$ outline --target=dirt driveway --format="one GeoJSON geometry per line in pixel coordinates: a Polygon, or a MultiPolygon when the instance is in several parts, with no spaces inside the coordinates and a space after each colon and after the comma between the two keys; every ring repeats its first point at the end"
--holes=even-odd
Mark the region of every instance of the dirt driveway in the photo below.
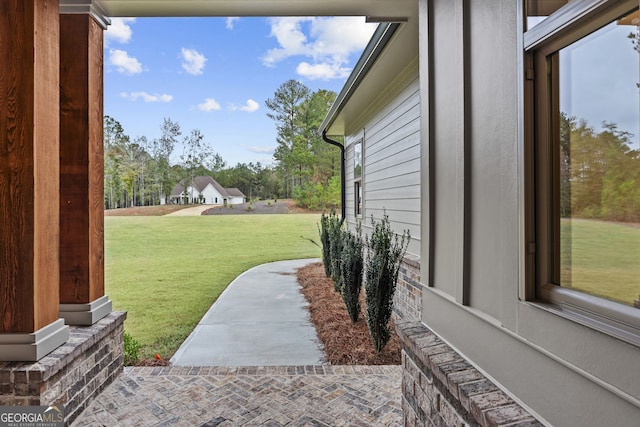
{"type": "Polygon", "coordinates": [[[190,207],[173,212],[165,215],[166,216],[199,216],[207,209],[212,207],[212,205],[200,205],[198,206],[190,207]]]}

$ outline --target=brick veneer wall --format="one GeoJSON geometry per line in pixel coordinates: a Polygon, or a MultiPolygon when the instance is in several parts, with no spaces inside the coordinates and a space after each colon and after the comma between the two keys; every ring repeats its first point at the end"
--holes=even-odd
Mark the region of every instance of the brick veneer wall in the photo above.
{"type": "Polygon", "coordinates": [[[0,405],[48,405],[65,406],[65,423],[70,424],[95,397],[122,372],[124,356],[123,339],[123,324],[126,317],[125,312],[113,312],[91,326],[85,327],[70,326],[70,338],[66,343],[37,362],[0,362],[0,405]]]}
{"type": "Polygon", "coordinates": [[[543,426],[528,411],[518,404],[455,351],[447,345],[420,321],[396,321],[396,329],[403,344],[402,361],[403,369],[402,392],[402,406],[406,426],[448,426],[452,427],[473,426],[495,426],[526,427],[543,426]]]}
{"type": "Polygon", "coordinates": [[[393,310],[395,319],[412,320],[418,320],[421,318],[422,306],[422,285],[420,282],[420,262],[419,258],[411,254],[406,254],[401,264],[396,289],[394,296],[393,310]]]}

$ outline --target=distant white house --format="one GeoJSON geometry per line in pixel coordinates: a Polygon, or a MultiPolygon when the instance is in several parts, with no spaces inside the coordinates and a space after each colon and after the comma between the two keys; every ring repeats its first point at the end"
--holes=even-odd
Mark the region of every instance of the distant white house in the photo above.
{"type": "Polygon", "coordinates": [[[232,205],[241,204],[246,201],[246,196],[237,188],[224,188],[210,176],[199,176],[194,178],[192,185],[186,185],[184,180],[176,184],[172,190],[170,197],[170,202],[176,204],[183,204],[187,203],[194,204],[209,204],[232,205]]]}

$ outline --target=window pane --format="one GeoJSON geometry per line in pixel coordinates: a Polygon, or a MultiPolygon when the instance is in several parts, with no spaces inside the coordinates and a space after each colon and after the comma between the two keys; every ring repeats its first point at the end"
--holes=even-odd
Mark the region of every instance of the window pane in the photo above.
{"type": "Polygon", "coordinates": [[[530,0],[526,2],[527,6],[526,8],[527,20],[527,28],[530,29],[545,19],[554,12],[569,2],[569,0],[530,0]]]}
{"type": "Polygon", "coordinates": [[[357,178],[362,176],[362,141],[358,142],[354,145],[354,177],[357,178]]]}
{"type": "Polygon", "coordinates": [[[558,180],[557,191],[559,239],[559,275],[556,279],[561,285],[632,305],[640,296],[640,71],[638,46],[639,14],[637,10],[559,51],[559,123],[557,135],[558,180]]]}
{"type": "Polygon", "coordinates": [[[362,215],[362,190],[361,183],[360,181],[356,181],[354,185],[355,203],[355,215],[358,216],[362,215]]]}

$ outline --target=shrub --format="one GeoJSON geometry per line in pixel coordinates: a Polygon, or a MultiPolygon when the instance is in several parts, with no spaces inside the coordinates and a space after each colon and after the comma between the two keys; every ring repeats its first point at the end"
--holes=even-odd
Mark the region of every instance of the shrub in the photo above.
{"type": "MultiPolygon", "coordinates": [[[[322,247],[322,259],[325,273],[326,277],[331,277],[331,261],[330,250],[329,231],[329,227],[330,217],[324,213],[322,213],[320,221],[320,225],[318,227],[319,234],[322,247]]],[[[336,215],[333,210],[330,215],[336,215]]]]}
{"type": "Polygon", "coordinates": [[[330,252],[331,277],[334,283],[334,290],[340,293],[342,289],[340,270],[342,247],[342,229],[341,231],[342,222],[334,212],[330,218],[328,232],[330,252]]]}
{"type": "Polygon", "coordinates": [[[322,256],[325,273],[327,277],[332,277],[336,291],[339,291],[340,275],[340,271],[339,267],[340,263],[341,233],[341,227],[342,223],[336,212],[333,210],[327,215],[323,213],[321,216],[320,226],[318,227],[322,246],[322,256]]]}
{"type": "Polygon", "coordinates": [[[123,335],[124,345],[124,365],[129,366],[136,365],[139,361],[139,353],[142,345],[127,332],[125,331],[123,335]]]}
{"type": "Polygon", "coordinates": [[[372,218],[373,231],[370,238],[366,237],[367,252],[365,270],[365,292],[367,308],[367,322],[373,343],[377,352],[381,352],[391,337],[391,333],[388,324],[391,317],[393,305],[393,297],[396,286],[400,265],[407,248],[410,238],[409,230],[405,230],[401,238],[392,231],[390,225],[388,217],[385,212],[381,221],[377,222],[372,218]]]}
{"type": "Polygon", "coordinates": [[[357,223],[355,234],[347,230],[343,231],[342,236],[342,248],[340,269],[341,273],[342,297],[352,322],[357,323],[361,307],[359,297],[362,286],[363,262],[363,249],[361,229],[361,224],[357,223]]]}

